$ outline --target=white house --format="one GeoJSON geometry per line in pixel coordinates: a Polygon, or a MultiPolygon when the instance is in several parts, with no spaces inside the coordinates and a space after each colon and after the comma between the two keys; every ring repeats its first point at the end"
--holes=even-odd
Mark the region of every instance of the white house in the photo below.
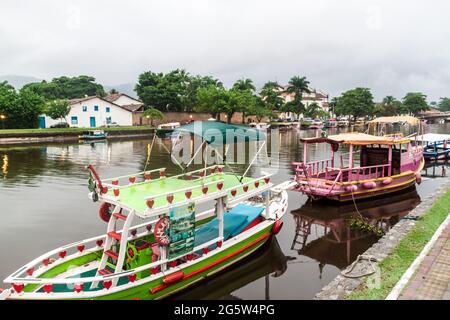
{"type": "MultiPolygon", "coordinates": [[[[133,125],[133,114],[139,110],[143,110],[143,104],[133,98],[134,103],[132,103],[121,105],[106,99],[111,96],[103,98],[96,96],[91,96],[89,97],[69,100],[71,110],[66,118],[68,123],[72,127],[98,127],[105,126],[112,123],[116,123],[121,126],[129,126],[133,125]]],[[[60,122],[60,119],[52,119],[46,115],[42,115],[39,119],[39,128],[47,128],[60,122]]],[[[122,99],[122,102],[127,100],[122,99]]]]}
{"type": "MultiPolygon", "coordinates": [[[[310,88],[310,93],[303,93],[302,97],[302,101],[303,105],[307,108],[310,104],[314,103],[314,102],[318,104],[321,109],[326,112],[329,112],[329,100],[328,102],[329,95],[321,91],[314,89],[310,88]]],[[[279,90],[283,92],[280,96],[283,98],[285,103],[289,102],[294,100],[296,94],[288,94],[283,91],[289,86],[284,87],[279,90]]],[[[286,117],[293,117],[293,114],[287,113],[286,117]]]]}

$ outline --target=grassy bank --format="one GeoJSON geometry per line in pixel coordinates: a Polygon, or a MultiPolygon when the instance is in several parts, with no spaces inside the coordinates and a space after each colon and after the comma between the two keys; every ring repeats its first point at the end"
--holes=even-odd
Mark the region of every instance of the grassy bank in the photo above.
{"type": "Polygon", "coordinates": [[[446,218],[450,211],[450,189],[437,200],[433,206],[417,221],[412,231],[407,234],[405,238],[401,240],[399,244],[390,255],[387,256],[379,265],[381,272],[381,286],[377,289],[369,289],[366,285],[362,285],[354,290],[347,298],[350,300],[379,300],[384,299],[390,292],[408,268],[420,253],[424,247],[432,237],[436,230],[446,218]]]}
{"type": "Polygon", "coordinates": [[[148,130],[154,128],[150,126],[121,126],[119,127],[83,128],[56,128],[34,129],[4,129],[0,130],[0,137],[3,135],[8,135],[15,134],[19,135],[28,134],[49,134],[56,133],[54,134],[65,133],[79,133],[88,130],[103,130],[108,132],[119,131],[125,131],[148,130]]]}

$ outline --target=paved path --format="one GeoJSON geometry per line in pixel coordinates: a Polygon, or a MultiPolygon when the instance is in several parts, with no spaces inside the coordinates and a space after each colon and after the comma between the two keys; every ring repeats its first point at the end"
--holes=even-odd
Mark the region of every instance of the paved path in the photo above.
{"type": "Polygon", "coordinates": [[[429,253],[421,263],[416,273],[405,288],[399,298],[401,300],[450,300],[450,223],[444,230],[439,237],[429,253]]]}

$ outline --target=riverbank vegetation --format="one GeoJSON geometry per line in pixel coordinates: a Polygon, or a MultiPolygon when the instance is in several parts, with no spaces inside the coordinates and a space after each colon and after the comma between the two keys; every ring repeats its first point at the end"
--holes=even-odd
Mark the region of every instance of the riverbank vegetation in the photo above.
{"type": "MultiPolygon", "coordinates": [[[[406,114],[416,115],[420,112],[428,109],[427,96],[420,92],[409,92],[401,100],[389,95],[376,104],[370,89],[358,87],[347,91],[329,101],[330,113],[324,111],[316,104],[312,103],[306,106],[303,101],[303,96],[311,92],[310,82],[303,76],[293,76],[285,87],[274,81],[268,81],[258,90],[252,79],[244,78],[238,80],[228,89],[220,80],[208,75],[192,75],[184,69],[177,69],[166,73],[147,71],[139,75],[135,90],[139,98],[144,104],[146,109],[152,108],[161,112],[209,112],[213,118],[219,119],[220,114],[226,114],[226,121],[230,121],[234,113],[242,111],[244,121],[246,116],[254,116],[259,120],[265,117],[273,117],[280,112],[288,112],[313,118],[320,117],[324,118],[334,115],[350,115],[354,118],[406,114]]],[[[96,95],[102,97],[106,95],[104,87],[96,81],[94,77],[86,75],[72,77],[60,76],[48,82],[44,81],[28,84],[18,91],[7,83],[0,83],[0,128],[36,128],[38,124],[38,116],[44,112],[52,113],[54,117],[63,119],[68,109],[61,101],[96,95]]],[[[446,111],[450,110],[450,98],[441,98],[439,102],[432,102],[431,105],[446,111]]],[[[155,111],[150,112],[156,117],[161,117],[155,111]]],[[[118,93],[115,89],[109,93],[118,93]]]]}
{"type": "Polygon", "coordinates": [[[133,131],[142,131],[154,129],[154,127],[145,125],[146,126],[131,126],[109,127],[85,128],[77,128],[73,127],[65,128],[57,128],[35,129],[10,129],[0,130],[0,138],[7,137],[11,135],[16,135],[25,136],[29,135],[32,136],[36,134],[71,134],[80,133],[87,130],[102,130],[106,132],[117,132],[124,131],[122,132],[133,131]]]}
{"type": "Polygon", "coordinates": [[[381,280],[379,288],[375,288],[363,285],[355,289],[347,298],[351,300],[377,300],[384,299],[394,287],[408,268],[420,253],[438,228],[448,215],[450,211],[450,189],[444,195],[439,198],[435,203],[416,223],[412,231],[407,234],[400,242],[396,248],[379,264],[381,280]]]}

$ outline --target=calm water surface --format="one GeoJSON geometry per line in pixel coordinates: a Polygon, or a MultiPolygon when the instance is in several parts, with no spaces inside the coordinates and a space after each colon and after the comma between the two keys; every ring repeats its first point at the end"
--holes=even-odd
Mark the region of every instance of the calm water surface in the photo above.
{"type": "MultiPolygon", "coordinates": [[[[13,147],[0,147],[0,202],[2,210],[0,229],[0,280],[30,260],[58,246],[104,233],[107,225],[98,218],[98,203],[94,203],[87,198],[87,173],[84,168],[88,163],[95,165],[102,177],[116,176],[144,170],[148,145],[152,140],[144,139],[86,144],[53,144],[13,147]]],[[[337,275],[361,253],[377,240],[375,236],[348,229],[347,219],[355,214],[354,204],[339,206],[327,204],[313,205],[300,193],[289,192],[289,212],[284,216],[284,229],[263,250],[229,270],[176,296],[180,299],[309,299],[337,275]]],[[[391,226],[448,178],[448,164],[440,163],[428,166],[422,173],[426,177],[417,189],[408,190],[388,198],[358,204],[358,211],[384,228],[391,226]]],[[[280,133],[280,169],[271,181],[282,182],[292,177],[291,161],[300,161],[302,152],[298,140],[300,136],[315,135],[314,131],[292,131],[280,133]]],[[[156,145],[149,168],[168,167],[169,174],[179,173],[177,166],[171,163],[168,155],[162,146],[156,145]]],[[[429,132],[450,133],[450,124],[429,126],[429,132]]],[[[324,157],[325,148],[319,146],[312,149],[311,158],[324,157]]],[[[235,166],[236,171],[242,171],[244,166],[235,166]]]]}

